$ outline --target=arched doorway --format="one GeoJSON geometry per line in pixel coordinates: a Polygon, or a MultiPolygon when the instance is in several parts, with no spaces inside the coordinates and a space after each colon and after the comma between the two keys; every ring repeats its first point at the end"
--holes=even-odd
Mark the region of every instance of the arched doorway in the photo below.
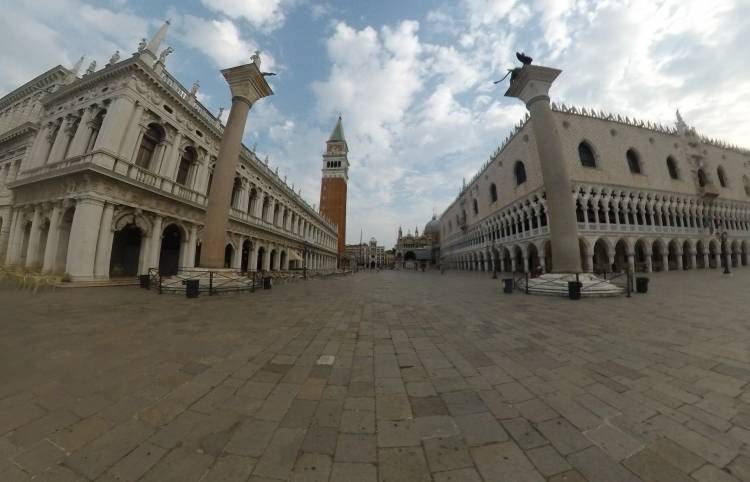
{"type": "Polygon", "coordinates": [[[522,249],[518,246],[517,245],[514,249],[514,255],[516,271],[519,272],[524,272],[524,265],[523,254],[522,249]]]}
{"type": "Polygon", "coordinates": [[[274,248],[270,253],[270,258],[269,269],[272,271],[276,270],[276,264],[277,252],[274,248]]]}
{"type": "Polygon", "coordinates": [[[109,273],[110,278],[121,277],[133,277],[139,274],[139,264],[141,249],[143,238],[143,232],[139,227],[131,223],[114,233],[109,273]]]}
{"type": "Polygon", "coordinates": [[[258,250],[256,269],[258,271],[262,271],[263,267],[264,259],[266,255],[266,251],[264,247],[259,247],[258,250]]]}
{"type": "Polygon", "coordinates": [[[281,251],[280,254],[280,260],[279,269],[281,270],[285,270],[287,265],[286,266],[287,260],[287,255],[286,251],[281,251]]]}
{"type": "Polygon", "coordinates": [[[231,268],[234,255],[234,248],[231,243],[229,243],[225,246],[224,261],[224,268],[231,268]]]}
{"type": "Polygon", "coordinates": [[[696,267],[699,268],[704,269],[707,267],[705,262],[706,252],[704,241],[700,240],[696,244],[696,267]]]}
{"type": "Polygon", "coordinates": [[[537,272],[537,268],[541,268],[539,257],[538,249],[537,249],[536,245],[530,243],[527,247],[528,253],[528,272],[532,273],[537,272]]]}
{"type": "Polygon", "coordinates": [[[370,269],[374,269],[375,267],[375,261],[371,261],[370,264],[370,269]]]}
{"type": "Polygon", "coordinates": [[[164,276],[169,276],[177,274],[179,268],[180,252],[182,241],[182,236],[180,228],[174,224],[170,224],[163,230],[162,238],[159,261],[159,273],[164,276]]]}
{"type": "Polygon", "coordinates": [[[742,266],[747,266],[748,264],[748,250],[747,243],[748,242],[744,241],[741,244],[741,262],[742,266]]]}
{"type": "Polygon", "coordinates": [[[241,271],[246,273],[249,269],[249,265],[250,253],[252,248],[252,244],[249,240],[245,240],[242,245],[241,260],[241,271]]]}
{"type": "Polygon", "coordinates": [[[545,271],[549,273],[552,272],[553,267],[552,260],[552,254],[551,243],[549,240],[544,242],[543,248],[545,261],[545,271]]]}
{"type": "Polygon", "coordinates": [[[635,270],[639,272],[647,272],[647,251],[645,242],[643,240],[639,240],[635,243],[634,252],[634,256],[635,270]]]}
{"type": "Polygon", "coordinates": [[[32,223],[31,221],[27,221],[24,225],[22,233],[21,245],[21,249],[19,259],[19,263],[21,266],[25,266],[28,255],[28,248],[30,239],[32,223]]]}
{"type": "Polygon", "coordinates": [[[628,270],[627,242],[623,239],[617,241],[615,248],[615,258],[614,269],[618,272],[622,272],[628,270]]]}
{"type": "Polygon", "coordinates": [[[407,251],[404,255],[403,267],[407,269],[411,269],[416,267],[416,254],[412,251],[407,251]]]}
{"type": "Polygon", "coordinates": [[[606,243],[603,239],[598,239],[594,245],[594,264],[593,271],[597,273],[606,273],[611,271],[611,267],[609,264],[609,252],[608,247],[606,243]]]}

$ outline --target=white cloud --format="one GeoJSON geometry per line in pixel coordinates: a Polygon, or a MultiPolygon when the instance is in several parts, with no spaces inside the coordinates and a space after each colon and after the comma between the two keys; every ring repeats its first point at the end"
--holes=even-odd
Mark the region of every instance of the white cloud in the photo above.
{"type": "MultiPolygon", "coordinates": [[[[235,23],[228,19],[208,19],[187,15],[178,18],[175,26],[178,34],[183,42],[213,60],[216,65],[223,68],[234,66],[239,64],[248,63],[252,52],[261,48],[254,40],[243,36],[235,23]]],[[[274,57],[268,53],[262,52],[263,70],[273,70],[276,65],[274,57]]]]}
{"type": "Polygon", "coordinates": [[[201,0],[204,5],[210,9],[220,12],[231,18],[241,17],[255,27],[266,32],[270,32],[279,28],[283,25],[287,14],[297,3],[295,0],[201,0]]]}

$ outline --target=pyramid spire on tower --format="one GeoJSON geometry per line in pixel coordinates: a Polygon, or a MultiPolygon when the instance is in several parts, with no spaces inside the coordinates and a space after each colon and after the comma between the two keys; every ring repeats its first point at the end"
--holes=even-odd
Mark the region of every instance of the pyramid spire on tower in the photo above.
{"type": "Polygon", "coordinates": [[[343,130],[342,121],[342,117],[340,113],[338,119],[338,120],[327,142],[346,142],[343,130]]]}

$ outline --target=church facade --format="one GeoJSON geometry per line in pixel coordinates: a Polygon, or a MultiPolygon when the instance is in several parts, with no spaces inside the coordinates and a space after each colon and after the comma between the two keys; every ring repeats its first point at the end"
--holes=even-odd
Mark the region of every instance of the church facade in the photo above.
{"type": "MultiPolygon", "coordinates": [[[[223,124],[196,99],[198,84],[188,91],[164,68],[172,48],[166,48],[157,56],[169,24],[164,25],[149,43],[144,40],[132,57],[121,61],[117,52],[101,70],[93,62],[81,77],[75,68],[54,67],[0,99],[0,262],[44,273],[68,274],[73,281],[135,276],[157,267],[166,275],[195,265],[200,258],[201,236],[212,173],[222,136],[223,124]]],[[[239,270],[336,269],[338,228],[311,206],[251,150],[243,147],[234,183],[226,241],[225,266],[239,270]]]]}
{"type": "Polygon", "coordinates": [[[436,216],[435,216],[426,224],[421,236],[418,229],[416,227],[413,235],[410,231],[405,236],[400,226],[399,228],[396,245],[394,248],[395,257],[394,262],[396,268],[407,269],[428,269],[438,267],[440,262],[440,233],[439,222],[436,216]]]}
{"type": "MultiPolygon", "coordinates": [[[[749,263],[750,235],[750,151],[702,136],[678,114],[675,126],[663,126],[606,113],[552,103],[552,111],[562,144],[572,187],[571,194],[575,203],[581,262],[585,272],[616,272],[628,269],[639,272],[718,268],[726,262],[731,266],[745,266],[749,263]]],[[[469,183],[465,183],[457,197],[440,216],[441,259],[444,266],[462,270],[527,272],[552,270],[546,199],[534,134],[527,115],[469,183]]]]}

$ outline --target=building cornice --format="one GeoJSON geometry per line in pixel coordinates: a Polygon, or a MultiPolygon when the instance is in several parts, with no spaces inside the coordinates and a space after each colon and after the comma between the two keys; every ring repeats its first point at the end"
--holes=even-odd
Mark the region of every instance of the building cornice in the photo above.
{"type": "Polygon", "coordinates": [[[60,65],[57,65],[14,90],[0,99],[0,110],[14,103],[55,82],[64,79],[73,73],[60,65]]]}

